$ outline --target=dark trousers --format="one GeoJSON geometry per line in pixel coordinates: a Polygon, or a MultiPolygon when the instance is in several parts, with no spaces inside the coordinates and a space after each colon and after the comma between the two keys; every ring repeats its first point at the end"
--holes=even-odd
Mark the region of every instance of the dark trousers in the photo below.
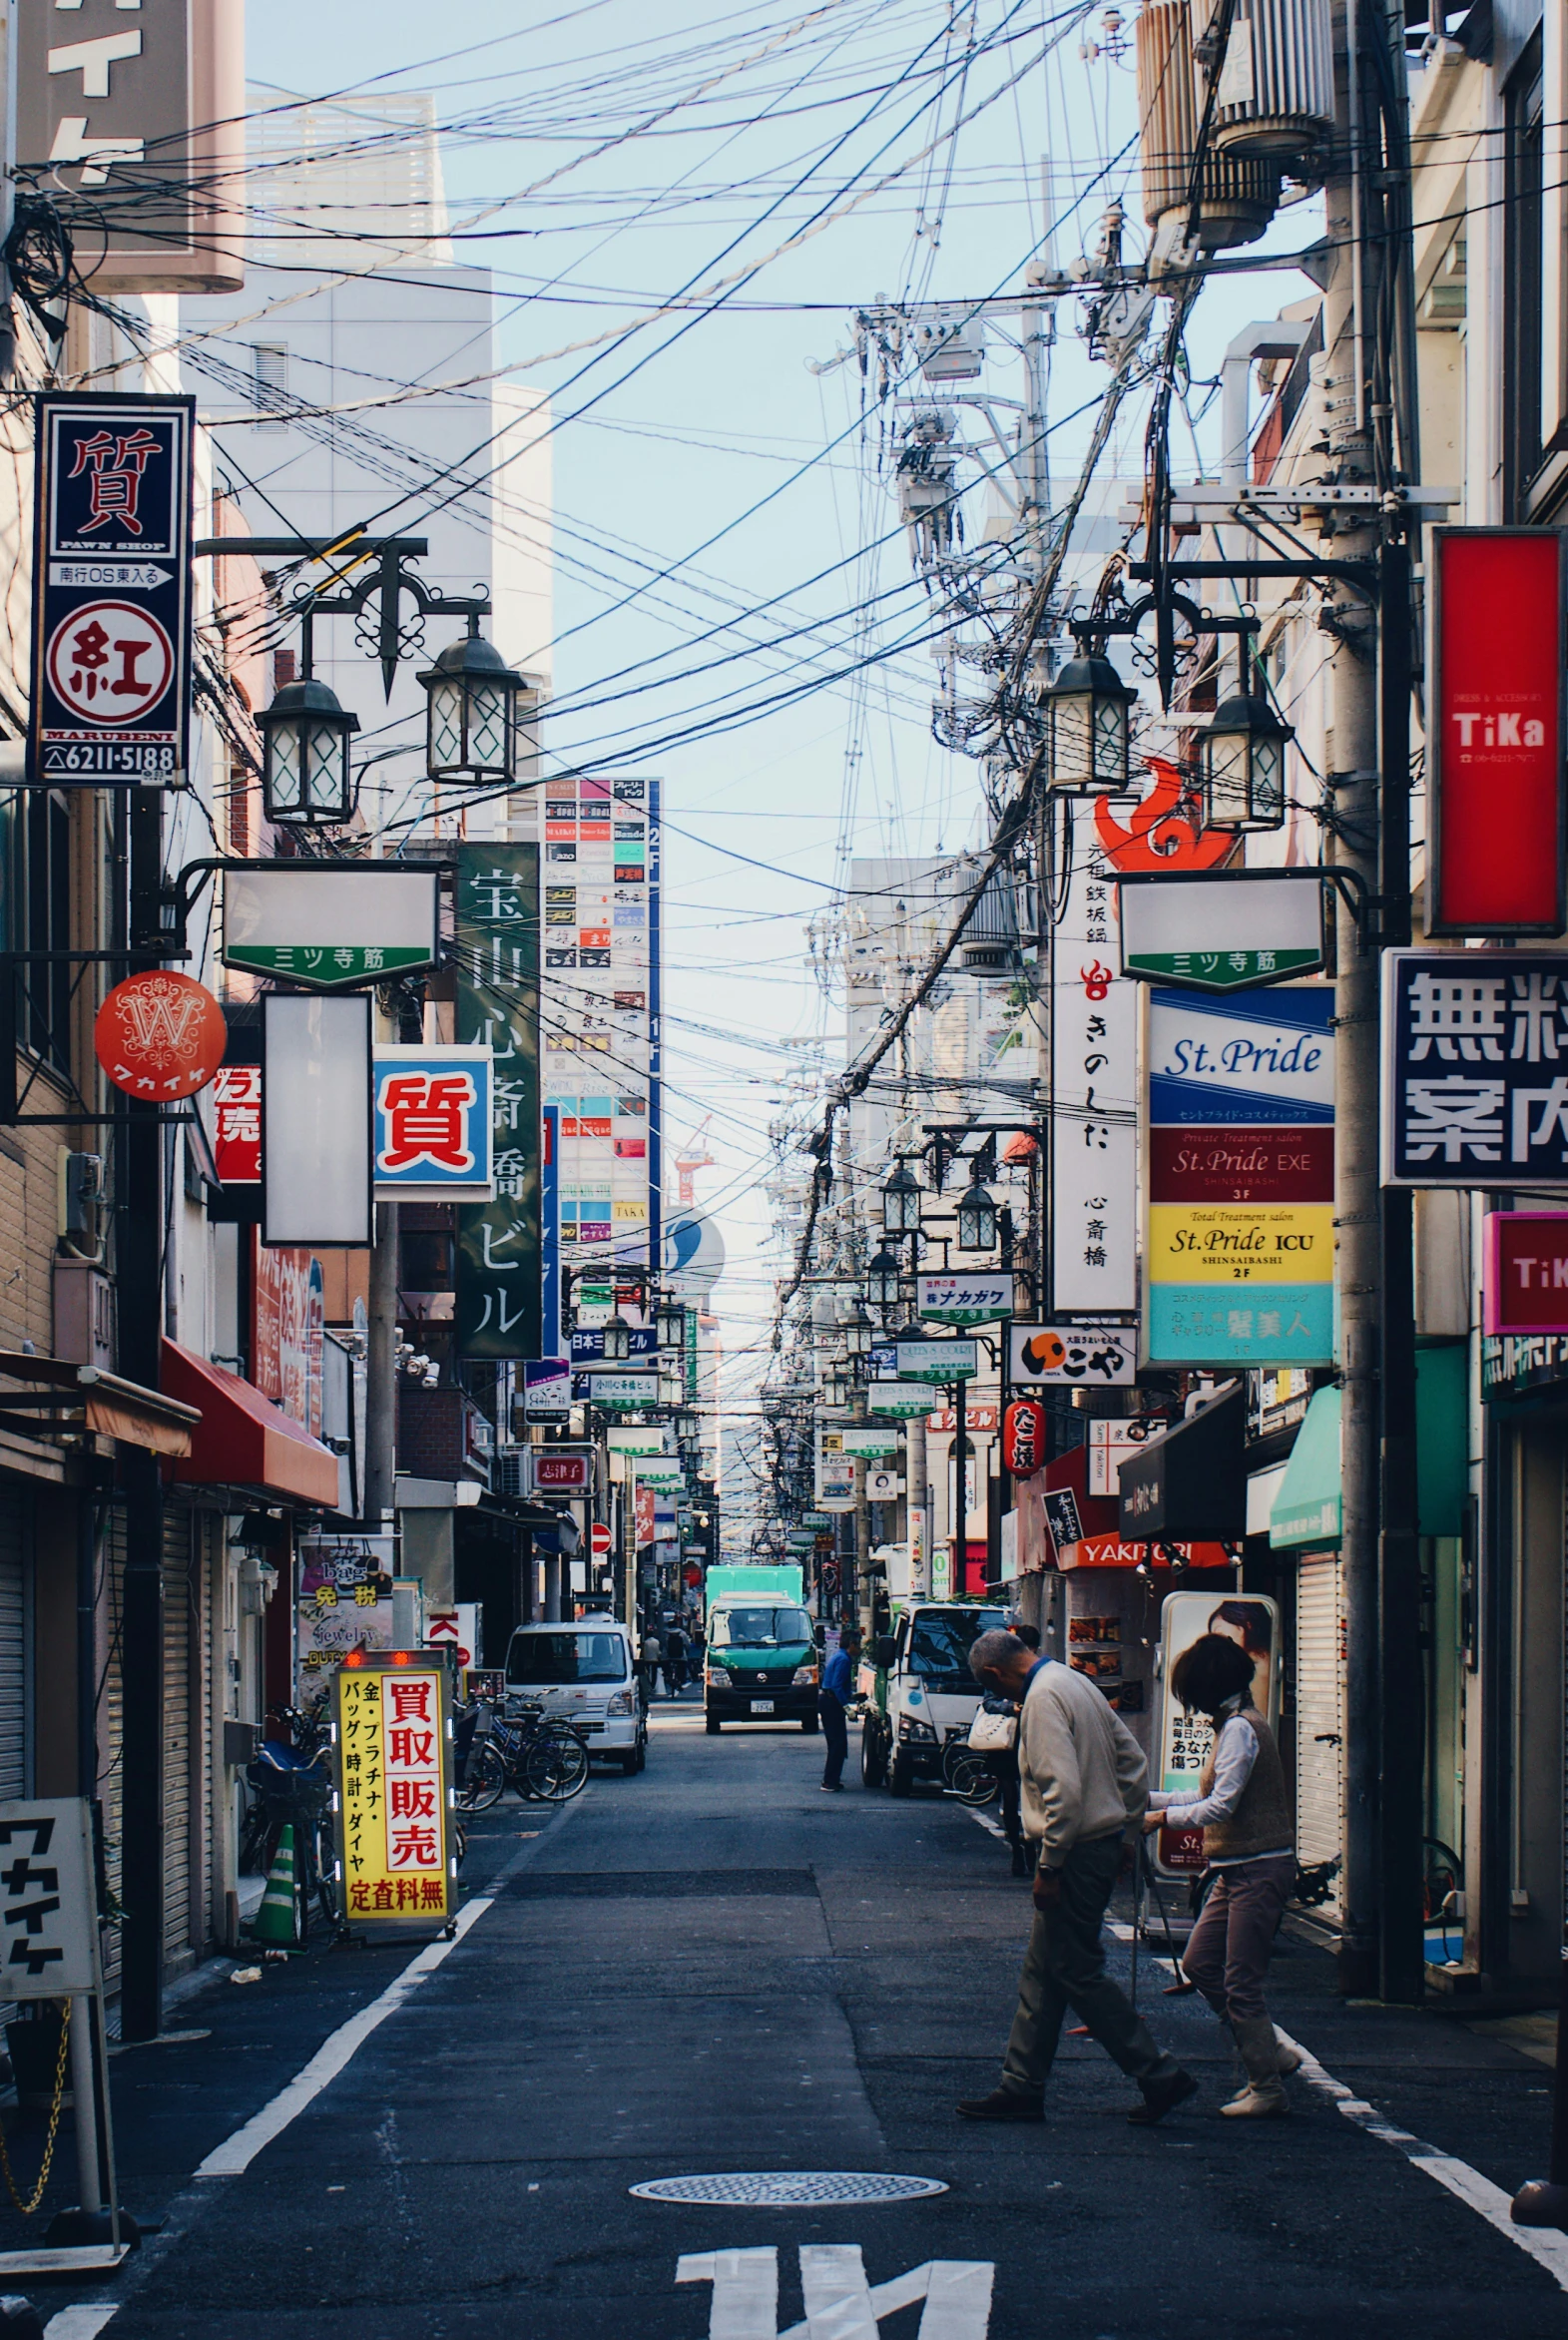
{"type": "Polygon", "coordinates": [[[1076,1845],[1061,1866],[1061,1897],[1046,1911],[1036,1913],[1020,1979],[1019,2001],[1004,2060],[1003,2087],[1032,2093],[1042,2088],[1051,2070],[1065,2014],[1070,2007],[1124,2072],[1141,2082],[1173,2075],[1177,2064],[1157,2044],[1121,1989],[1107,1974],[1100,1940],[1104,1914],[1119,1870],[1123,1840],[1120,1834],[1076,1845]]]}
{"type": "Polygon", "coordinates": [[[1219,1869],[1181,1962],[1183,1970],[1219,2015],[1232,2020],[1255,2020],[1267,2016],[1263,1986],[1280,1920],[1296,1881],[1297,1865],[1294,1853],[1241,1862],[1219,1869]]]}
{"type": "Polygon", "coordinates": [[[1010,1749],[996,1752],[987,1758],[988,1766],[999,1785],[1000,1824],[1007,1841],[1016,1848],[1022,1844],[1021,1813],[1020,1809],[1021,1789],[1016,1750],[1010,1749]]]}
{"type": "Polygon", "coordinates": [[[848,1749],[845,1709],[838,1699],[827,1692],[819,1692],[817,1706],[825,1747],[823,1786],[835,1787],[839,1784],[848,1749]]]}

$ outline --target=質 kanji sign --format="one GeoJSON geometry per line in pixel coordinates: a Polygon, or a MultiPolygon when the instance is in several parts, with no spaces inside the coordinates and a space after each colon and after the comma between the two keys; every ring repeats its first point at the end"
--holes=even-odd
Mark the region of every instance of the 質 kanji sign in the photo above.
{"type": "Polygon", "coordinates": [[[44,395],[37,402],[37,456],[31,712],[27,777],[33,785],[170,784],[187,768],[189,715],[192,399],[101,396],[44,395]]]}
{"type": "Polygon", "coordinates": [[[448,1820],[449,1753],[444,1666],[398,1662],[404,1651],[344,1664],[335,1677],[334,1694],[344,1920],[353,1928],[368,1922],[446,1924],[456,1910],[455,1878],[448,1820]]]}
{"type": "Polygon", "coordinates": [[[1562,955],[1476,950],[1435,952],[1396,950],[1383,954],[1382,1183],[1471,1188],[1568,1187],[1568,962],[1562,955]]]}
{"type": "Polygon", "coordinates": [[[492,1051],[487,1047],[386,1045],[374,1051],[374,1175],[377,1192],[392,1199],[488,1200],[494,1191],[491,1174],[491,1101],[492,1051]]]}

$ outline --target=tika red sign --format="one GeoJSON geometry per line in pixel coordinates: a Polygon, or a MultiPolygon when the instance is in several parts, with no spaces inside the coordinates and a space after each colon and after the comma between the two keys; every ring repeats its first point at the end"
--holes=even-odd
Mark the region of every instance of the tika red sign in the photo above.
{"type": "Polygon", "coordinates": [[[1016,1478],[1030,1477],[1042,1467],[1046,1459],[1046,1414],[1043,1405],[1033,1400],[1019,1400],[1009,1405],[1005,1413],[1002,1438],[1004,1465],[1016,1478]]]}
{"type": "Polygon", "coordinates": [[[1433,649],[1428,728],[1429,793],[1432,842],[1429,858],[1427,932],[1432,935],[1557,935],[1564,927],[1565,771],[1564,766],[1565,547],[1559,529],[1433,529],[1433,649]]]}
{"type": "Polygon", "coordinates": [[[1568,1334],[1568,1212],[1493,1212],[1484,1220],[1483,1331],[1486,1336],[1568,1334]]]}
{"type": "Polygon", "coordinates": [[[224,1187],[261,1183],[261,1069],[259,1064],[221,1065],[212,1082],[214,1159],[224,1187]]]}
{"type": "Polygon", "coordinates": [[[135,975],[114,986],[106,996],[95,1021],[94,1042],[98,1062],[112,1083],[131,1095],[149,1099],[184,1098],[206,1087],[220,1068],[227,1043],[227,1027],[220,1001],[200,983],[178,971],[156,970],[135,975]]]}

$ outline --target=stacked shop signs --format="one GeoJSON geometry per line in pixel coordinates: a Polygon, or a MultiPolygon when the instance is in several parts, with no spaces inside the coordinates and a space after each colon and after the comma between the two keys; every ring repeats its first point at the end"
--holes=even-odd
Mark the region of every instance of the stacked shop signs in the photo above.
{"type": "Polygon", "coordinates": [[[659,782],[631,776],[549,782],[546,790],[543,881],[544,969],[543,1094],[560,1115],[559,1216],[563,1266],[572,1269],[658,1262],[660,1251],[659,876],[659,782]]]}
{"type": "Polygon", "coordinates": [[[1118,971],[1113,925],[1115,875],[1097,839],[1089,804],[1067,807],[1073,833],[1068,849],[1072,873],[1065,914],[1054,932],[1051,965],[1052,1113],[1048,1121],[1052,1210],[1050,1297],[1056,1313],[1070,1317],[1131,1314],[1137,1309],[1137,1047],[1139,984],[1118,971]]]}
{"type": "MultiPolygon", "coordinates": [[[[459,1205],[456,1290],[456,1350],[463,1357],[536,1360],[541,1354],[541,1129],[538,1051],[538,848],[532,845],[460,845],[456,886],[457,1037],[460,1045],[490,1050],[491,1200],[459,1205]]],[[[421,1180],[427,1164],[414,1163],[421,1180]]]]}
{"type": "Polygon", "coordinates": [[[1221,999],[1163,987],[1150,993],[1146,1344],[1151,1364],[1301,1367],[1331,1364],[1333,1355],[1333,1081],[1332,992],[1326,986],[1252,990],[1221,999]]]}

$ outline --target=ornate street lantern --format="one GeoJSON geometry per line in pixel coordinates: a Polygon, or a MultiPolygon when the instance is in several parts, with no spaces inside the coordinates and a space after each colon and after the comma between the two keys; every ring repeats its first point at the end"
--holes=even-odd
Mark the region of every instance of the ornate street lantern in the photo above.
{"type": "Polygon", "coordinates": [[[629,1361],[631,1354],[631,1329],[617,1310],[603,1329],[602,1340],[603,1361],[607,1364],[623,1365],[629,1361]]]}
{"type": "Polygon", "coordinates": [[[1198,740],[1204,824],[1207,828],[1240,832],[1278,830],[1285,821],[1285,750],[1292,733],[1265,696],[1242,694],[1223,702],[1198,740]]]}
{"type": "Polygon", "coordinates": [[[977,1178],[965,1193],[957,1208],[957,1247],[963,1251],[990,1251],[995,1248],[997,1237],[997,1211],[993,1198],[977,1178]]]}
{"type": "Polygon", "coordinates": [[[900,1158],[882,1188],[882,1220],[885,1233],[893,1236],[917,1231],[920,1224],[921,1188],[910,1172],[906,1161],[900,1158]]]}
{"type": "Polygon", "coordinates": [[[359,717],[344,710],[328,685],[310,677],[280,686],[270,705],[256,717],[263,736],[263,813],[268,822],[285,826],[333,825],[347,822],[354,811],[349,742],[359,727],[359,717]]]}
{"type": "Polygon", "coordinates": [[[868,1352],[872,1341],[873,1329],[863,1303],[855,1300],[844,1320],[843,1330],[846,1353],[852,1359],[862,1359],[868,1352]]]}
{"type": "Polygon", "coordinates": [[[672,1300],[664,1300],[659,1303],[656,1314],[657,1344],[660,1350],[679,1350],[684,1347],[686,1318],[684,1305],[672,1300]]]}
{"type": "Polygon", "coordinates": [[[527,688],[521,676],[507,666],[496,647],[479,635],[477,615],[470,617],[470,634],[439,653],[432,668],[416,676],[427,695],[427,773],[432,780],[467,784],[510,783],[517,773],[518,700],[527,688]]]}
{"type": "Polygon", "coordinates": [[[899,1263],[895,1255],[884,1248],[871,1257],[866,1273],[866,1291],[868,1300],[876,1307],[890,1308],[896,1305],[900,1296],[900,1276],[899,1263]]]}
{"type": "Polygon", "coordinates": [[[1123,683],[1113,664],[1102,654],[1088,654],[1067,662],[1044,694],[1045,746],[1043,774],[1052,793],[1088,797],[1132,794],[1130,775],[1129,710],[1138,694],[1123,683]]]}

